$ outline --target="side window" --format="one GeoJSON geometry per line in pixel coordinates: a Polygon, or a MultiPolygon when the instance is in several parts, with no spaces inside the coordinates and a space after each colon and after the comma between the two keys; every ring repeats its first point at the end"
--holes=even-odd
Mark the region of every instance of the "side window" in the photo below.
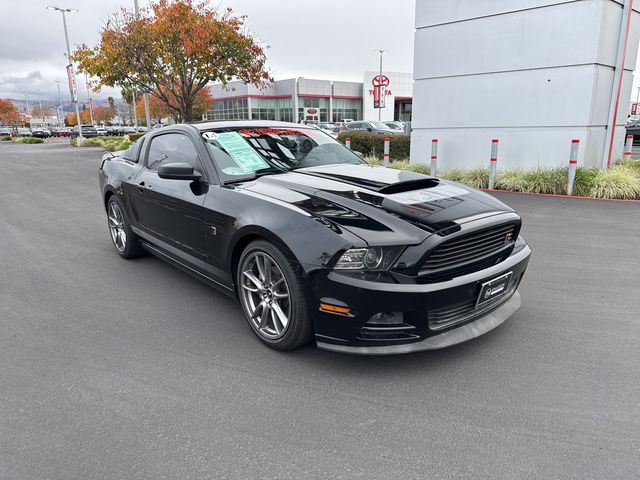
{"type": "Polygon", "coordinates": [[[142,137],[129,146],[127,150],[122,154],[122,158],[129,161],[136,163],[139,161],[139,155],[145,139],[146,138],[142,137]]]}
{"type": "Polygon", "coordinates": [[[363,128],[363,124],[360,122],[351,122],[347,124],[347,127],[352,130],[362,130],[363,128]]]}
{"type": "Polygon", "coordinates": [[[198,160],[197,150],[188,136],[178,133],[168,133],[156,137],[151,140],[147,161],[147,168],[156,172],[160,165],[170,163],[188,163],[194,166],[194,169],[201,171],[202,169],[198,160]]]}

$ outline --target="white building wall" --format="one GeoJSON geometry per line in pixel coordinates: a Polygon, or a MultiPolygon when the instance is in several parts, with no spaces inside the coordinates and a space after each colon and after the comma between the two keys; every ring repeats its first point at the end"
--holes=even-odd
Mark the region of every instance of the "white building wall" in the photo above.
{"type": "MultiPolygon", "coordinates": [[[[418,0],[416,6],[416,32],[414,65],[415,91],[413,105],[412,162],[428,162],[432,138],[439,138],[439,168],[488,166],[491,138],[500,138],[499,168],[566,165],[572,140],[577,137],[581,141],[579,163],[601,166],[606,146],[606,129],[614,84],[614,73],[622,15],[622,3],[610,0],[552,1],[532,0],[418,0]]],[[[639,13],[633,12],[617,120],[614,156],[621,156],[632,78],[640,32],[639,13]]]]}

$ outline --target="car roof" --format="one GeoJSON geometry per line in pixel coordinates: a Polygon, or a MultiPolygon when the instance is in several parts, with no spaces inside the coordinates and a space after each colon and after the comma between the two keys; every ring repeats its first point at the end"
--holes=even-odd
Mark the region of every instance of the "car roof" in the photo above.
{"type": "Polygon", "coordinates": [[[311,128],[306,125],[288,122],[273,121],[265,120],[236,120],[228,121],[214,121],[196,122],[190,123],[199,130],[202,131],[224,128],[257,127],[284,128],[311,128]]]}

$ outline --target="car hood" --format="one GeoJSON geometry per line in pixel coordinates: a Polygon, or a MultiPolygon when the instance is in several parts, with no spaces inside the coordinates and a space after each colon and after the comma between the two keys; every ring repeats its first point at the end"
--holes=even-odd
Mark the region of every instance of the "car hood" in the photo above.
{"type": "Polygon", "coordinates": [[[330,165],[300,169],[287,173],[265,176],[237,186],[241,190],[246,190],[264,195],[293,205],[339,228],[345,228],[369,243],[374,242],[378,245],[395,244],[418,244],[434,232],[455,228],[466,222],[484,217],[514,212],[511,208],[487,194],[457,183],[417,173],[363,164],[359,165],[330,165]]]}

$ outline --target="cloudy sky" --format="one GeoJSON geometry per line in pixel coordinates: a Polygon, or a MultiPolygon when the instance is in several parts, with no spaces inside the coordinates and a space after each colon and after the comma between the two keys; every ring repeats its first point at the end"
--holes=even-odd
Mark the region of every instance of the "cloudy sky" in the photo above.
{"type": "MultiPolygon", "coordinates": [[[[386,70],[410,72],[412,67],[415,0],[252,0],[211,0],[211,6],[232,7],[237,14],[247,14],[249,30],[270,47],[267,51],[268,64],[275,79],[298,77],[361,81],[363,71],[376,69],[378,64],[376,49],[389,50],[384,59],[386,70]]],[[[0,97],[24,100],[27,94],[32,102],[40,97],[57,101],[56,80],[62,80],[63,99],[67,99],[65,47],[61,13],[46,10],[47,5],[78,9],[80,13],[67,15],[71,45],[85,43],[91,46],[97,44],[100,29],[109,15],[122,7],[133,8],[133,0],[2,0],[0,4],[4,19],[0,33],[0,97]]],[[[86,95],[83,78],[77,78],[81,102],[86,95]]],[[[118,91],[106,89],[99,95],[103,97],[118,91]]],[[[139,0],[140,7],[147,5],[149,0],[139,0]]]]}

